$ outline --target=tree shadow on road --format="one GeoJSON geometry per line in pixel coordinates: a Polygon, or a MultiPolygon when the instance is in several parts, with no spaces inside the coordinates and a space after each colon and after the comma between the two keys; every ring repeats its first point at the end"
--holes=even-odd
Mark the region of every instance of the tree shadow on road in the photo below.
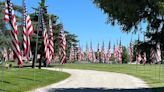
{"type": "Polygon", "coordinates": [[[147,88],[133,89],[111,89],[97,88],[59,88],[57,89],[53,88],[48,90],[47,92],[164,92],[164,87],[159,87],[155,88],[147,88]]]}
{"type": "MultiPolygon", "coordinates": [[[[63,88],[57,89],[54,88],[50,89],[46,92],[152,92],[151,89],[147,89],[149,88],[145,89],[144,88],[142,89],[143,88],[139,89],[111,89],[97,88],[76,88],[78,89],[74,88],[67,88],[69,89],[65,88],[63,88]]],[[[160,91],[163,92],[164,92],[164,91],[160,91]]]]}

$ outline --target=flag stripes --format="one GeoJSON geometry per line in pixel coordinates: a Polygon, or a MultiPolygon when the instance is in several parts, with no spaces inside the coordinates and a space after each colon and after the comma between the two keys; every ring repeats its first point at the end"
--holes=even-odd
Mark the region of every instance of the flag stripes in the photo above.
{"type": "Polygon", "coordinates": [[[143,55],[143,64],[145,65],[147,61],[146,54],[146,52],[144,52],[143,55]]]}
{"type": "MultiPolygon", "coordinates": [[[[141,54],[141,52],[138,45],[137,48],[137,53],[136,58],[137,64],[140,64],[140,62],[142,59],[141,54]]],[[[138,43],[139,45],[140,37],[140,33],[138,33],[138,43]]]]}
{"type": "Polygon", "coordinates": [[[81,51],[81,60],[84,61],[85,60],[85,56],[82,48],[81,51]]]}
{"type": "Polygon", "coordinates": [[[89,60],[92,64],[93,62],[93,51],[92,46],[92,42],[90,42],[90,47],[89,56],[89,60]]]}
{"type": "Polygon", "coordinates": [[[18,35],[18,30],[17,26],[16,19],[13,8],[11,1],[12,0],[7,0],[6,4],[4,5],[6,5],[5,16],[5,20],[7,23],[8,21],[12,29],[11,32],[10,30],[12,41],[12,47],[14,54],[15,57],[13,58],[17,59],[19,67],[20,66],[22,66],[23,65],[21,51],[20,50],[19,43],[17,35],[18,35]]]}
{"type": "Polygon", "coordinates": [[[86,45],[86,56],[85,57],[86,61],[89,61],[89,50],[87,42],[86,45]]]}
{"type": "Polygon", "coordinates": [[[23,0],[23,43],[24,51],[24,55],[26,58],[28,62],[30,52],[31,50],[30,40],[30,36],[31,36],[34,30],[33,29],[33,28],[30,17],[27,13],[26,9],[25,0],[23,0]]]}
{"type": "Polygon", "coordinates": [[[130,56],[130,63],[132,63],[133,59],[133,49],[132,38],[131,38],[129,51],[130,53],[129,52],[130,56]]]}
{"type": "Polygon", "coordinates": [[[106,63],[110,63],[111,54],[110,47],[110,42],[109,42],[107,54],[106,63]]]}
{"type": "Polygon", "coordinates": [[[41,8],[39,8],[39,21],[40,31],[43,32],[43,36],[44,40],[43,43],[44,41],[44,49],[46,62],[49,64],[51,63],[50,56],[49,45],[48,32],[46,28],[45,21],[44,23],[43,9],[41,8]]]}
{"type": "Polygon", "coordinates": [[[93,61],[95,64],[97,60],[94,52],[93,53],[93,61]]]}
{"type": "Polygon", "coordinates": [[[100,47],[98,42],[97,51],[97,64],[100,60],[100,47]]]}
{"type": "Polygon", "coordinates": [[[156,45],[156,62],[160,62],[162,60],[161,57],[161,52],[160,45],[159,41],[156,45]]]}
{"type": "Polygon", "coordinates": [[[81,58],[81,51],[80,42],[79,44],[77,53],[78,57],[78,61],[80,64],[81,58]]]}
{"type": "Polygon", "coordinates": [[[119,64],[122,64],[122,46],[121,41],[120,39],[120,44],[118,48],[118,58],[119,64]]]}
{"type": "Polygon", "coordinates": [[[42,19],[42,21],[43,25],[42,23],[43,27],[43,31],[44,43],[45,49],[44,47],[45,54],[46,60],[47,58],[47,63],[50,64],[51,62],[49,58],[49,44],[48,33],[46,32],[48,32],[45,25],[43,16],[42,19]]]}
{"type": "Polygon", "coordinates": [[[73,43],[71,43],[70,54],[70,55],[69,59],[72,64],[74,61],[75,56],[74,53],[74,48],[73,43]]]}
{"type": "Polygon", "coordinates": [[[150,57],[151,63],[155,64],[156,62],[155,50],[152,48],[150,50],[150,57]]]}
{"type": "Polygon", "coordinates": [[[105,63],[105,52],[104,41],[103,43],[101,53],[101,62],[104,63],[105,63]]]}
{"type": "Polygon", "coordinates": [[[49,19],[49,51],[50,49],[49,54],[49,61],[51,62],[54,55],[54,44],[53,40],[54,42],[53,36],[52,25],[51,16],[49,19]]]}
{"type": "Polygon", "coordinates": [[[65,64],[67,60],[66,59],[66,40],[65,35],[63,29],[64,28],[62,28],[59,34],[59,40],[60,50],[59,48],[60,51],[59,52],[61,64],[65,64]]]}

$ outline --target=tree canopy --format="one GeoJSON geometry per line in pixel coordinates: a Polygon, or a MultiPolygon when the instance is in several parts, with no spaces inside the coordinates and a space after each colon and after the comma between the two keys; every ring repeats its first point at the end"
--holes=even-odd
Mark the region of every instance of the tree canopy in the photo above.
{"type": "Polygon", "coordinates": [[[137,29],[142,21],[147,21],[147,28],[152,30],[156,30],[158,31],[161,25],[164,21],[163,22],[164,8],[164,0],[94,0],[94,4],[96,4],[99,8],[103,10],[104,13],[108,15],[108,19],[107,22],[113,24],[117,23],[122,26],[122,30],[127,32],[131,31],[132,28],[137,29]]]}
{"type": "MultiPolygon", "coordinates": [[[[106,14],[107,14],[107,23],[109,23],[113,25],[117,24],[121,26],[123,32],[131,32],[131,31],[135,32],[139,30],[139,32],[141,27],[142,29],[142,23],[145,23],[146,25],[146,29],[142,31],[146,31],[145,37],[146,36],[150,40],[136,45],[143,45],[138,47],[148,47],[150,46],[155,47],[155,46],[159,41],[161,44],[161,48],[163,52],[164,50],[164,11],[164,0],[93,0],[93,3],[99,8],[106,14]]],[[[164,56],[164,53],[163,54],[164,56]]]]}

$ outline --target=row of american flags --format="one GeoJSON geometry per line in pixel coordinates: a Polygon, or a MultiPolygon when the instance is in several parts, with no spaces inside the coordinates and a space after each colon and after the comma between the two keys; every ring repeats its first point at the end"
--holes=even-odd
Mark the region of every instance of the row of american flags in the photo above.
{"type": "MultiPolygon", "coordinates": [[[[14,12],[13,5],[11,2],[11,0],[6,0],[5,20],[9,23],[12,29],[10,32],[11,33],[12,43],[11,41],[14,58],[18,61],[18,65],[21,66],[23,66],[23,62],[22,58],[24,57],[26,58],[26,62],[28,62],[31,50],[30,39],[31,35],[33,34],[34,30],[30,17],[27,13],[26,8],[25,0],[23,0],[23,5],[22,3],[23,9],[23,20],[22,24],[23,40],[23,47],[24,47],[23,51],[23,55],[22,55],[20,47],[19,48],[18,32],[21,32],[19,31],[18,31],[16,18],[14,12]]],[[[90,42],[90,48],[87,43],[86,46],[86,51],[84,52],[80,45],[81,44],[79,44],[77,52],[76,53],[75,48],[73,45],[73,41],[71,44],[69,59],[70,62],[74,62],[76,58],[79,63],[82,61],[88,61],[92,63],[97,63],[102,62],[100,63],[105,63],[109,64],[111,60],[111,45],[109,41],[108,47],[106,52],[105,49],[105,45],[103,41],[102,46],[100,50],[100,45],[98,42],[97,51],[94,51],[92,47],[92,42],[90,42]]],[[[51,18],[49,18],[48,29],[45,23],[42,9],[40,9],[39,13],[38,17],[39,15],[38,23],[39,21],[39,28],[38,30],[43,32],[44,43],[44,47],[45,57],[48,64],[50,64],[52,61],[54,54],[54,42],[52,28],[52,23],[51,18]]],[[[59,34],[59,50],[60,62],[63,64],[67,62],[66,47],[66,38],[65,36],[63,26],[59,34]]],[[[114,45],[113,51],[114,57],[114,61],[117,63],[121,64],[124,62],[122,61],[123,55],[123,47],[121,41],[120,42],[120,43],[116,45],[114,45]]],[[[160,47],[160,43],[157,43],[157,45],[155,49],[153,47],[150,51],[151,62],[155,63],[161,61],[161,54],[160,47]]],[[[147,58],[146,57],[148,53],[144,52],[141,56],[141,49],[138,48],[136,52],[137,52],[136,56],[136,60],[138,64],[142,61],[141,60],[145,63],[144,64],[147,62],[147,58]]],[[[132,39],[131,40],[129,46],[129,55],[130,63],[132,63],[134,59],[133,56],[134,58],[133,52],[134,54],[132,39]]]]}
{"type": "MultiPolygon", "coordinates": [[[[5,21],[9,23],[9,24],[12,29],[10,32],[11,34],[12,41],[11,43],[13,52],[14,60],[15,58],[18,62],[18,64],[21,68],[23,66],[23,62],[22,58],[25,57],[27,62],[29,62],[28,61],[30,54],[31,51],[30,38],[34,31],[34,29],[29,15],[27,14],[25,0],[23,0],[23,19],[22,25],[23,39],[23,47],[24,47],[23,51],[23,55],[22,55],[18,38],[18,32],[21,32],[19,31],[18,30],[16,18],[14,12],[13,5],[11,1],[12,0],[6,0],[5,18],[5,21]]],[[[52,22],[50,18],[49,19],[49,30],[47,30],[44,20],[43,14],[43,10],[41,9],[40,9],[39,13],[38,17],[39,16],[38,20],[39,24],[39,31],[42,31],[44,40],[44,47],[45,57],[48,64],[50,64],[52,60],[52,58],[54,54],[54,47],[52,27],[52,22]]],[[[59,39],[60,48],[61,64],[66,63],[66,51],[65,53],[66,45],[66,41],[63,29],[63,27],[61,31],[60,30],[59,39]]]]}
{"type": "MultiPolygon", "coordinates": [[[[91,63],[104,63],[108,64],[113,62],[111,58],[112,58],[112,54],[113,54],[114,60],[115,63],[119,64],[123,64],[123,47],[121,43],[121,40],[120,43],[116,45],[112,46],[114,47],[113,49],[113,53],[112,51],[110,42],[109,41],[108,47],[106,51],[105,50],[104,42],[103,41],[102,46],[100,49],[100,44],[98,43],[97,47],[97,51],[95,50],[94,52],[92,46],[92,42],[90,42],[90,49],[87,43],[86,46],[86,51],[83,51],[80,46],[80,43],[79,45],[76,53],[75,49],[76,50],[72,42],[70,52],[69,61],[73,63],[73,62],[77,60],[80,64],[83,61],[87,61],[91,63]]],[[[147,62],[147,57],[146,52],[143,52],[141,55],[141,49],[137,48],[135,57],[134,54],[134,50],[132,39],[131,40],[129,44],[129,47],[128,52],[130,64],[134,63],[137,64],[142,64],[140,63],[146,64],[147,62]]],[[[161,56],[160,43],[158,43],[157,42],[155,50],[154,48],[151,48],[150,51],[150,59],[152,64],[153,64],[157,63],[161,61],[161,56]]]]}
{"type": "MultiPolygon", "coordinates": [[[[100,44],[98,43],[97,47],[97,51],[94,51],[92,47],[92,42],[90,42],[90,47],[89,49],[88,44],[86,44],[86,51],[82,51],[84,50],[82,48],[81,50],[80,43],[77,50],[77,54],[75,51],[75,46],[74,48],[73,43],[71,44],[70,53],[69,59],[71,63],[72,61],[72,64],[75,60],[76,58],[78,62],[81,63],[81,61],[87,61],[91,63],[108,63],[108,64],[110,63],[111,55],[112,51],[111,53],[111,45],[109,41],[108,47],[106,52],[105,49],[105,45],[103,41],[102,46],[100,50],[100,44]]],[[[118,60],[121,65],[122,63],[122,48],[121,44],[118,46],[113,48],[115,49],[113,50],[115,62],[119,63],[118,62],[118,60]]]]}

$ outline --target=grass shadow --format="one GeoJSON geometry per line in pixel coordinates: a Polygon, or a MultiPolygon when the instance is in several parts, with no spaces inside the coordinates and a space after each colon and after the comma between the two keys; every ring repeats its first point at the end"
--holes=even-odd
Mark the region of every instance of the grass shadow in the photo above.
{"type": "Polygon", "coordinates": [[[36,80],[33,79],[21,77],[16,77],[19,79],[27,80],[32,81],[41,82],[41,81],[34,79],[36,80]]]}
{"type": "Polygon", "coordinates": [[[7,84],[11,84],[12,83],[4,80],[2,81],[1,79],[0,82],[1,84],[2,82],[7,84]]]}
{"type": "Polygon", "coordinates": [[[0,92],[7,92],[7,90],[1,89],[0,88],[0,92]]]}

